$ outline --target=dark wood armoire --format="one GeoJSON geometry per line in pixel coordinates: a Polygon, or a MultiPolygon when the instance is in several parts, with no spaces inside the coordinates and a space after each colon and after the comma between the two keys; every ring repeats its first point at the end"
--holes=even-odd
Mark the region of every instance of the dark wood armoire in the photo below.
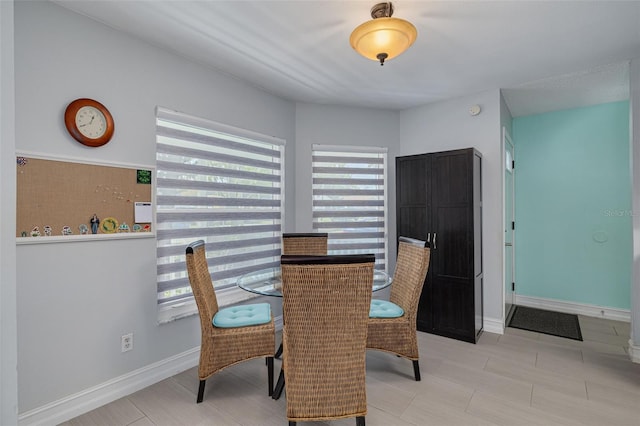
{"type": "Polygon", "coordinates": [[[481,154],[473,148],[400,157],[396,157],[396,204],[397,236],[405,236],[428,241],[431,248],[430,266],[420,300],[417,319],[418,330],[469,342],[475,343],[483,329],[483,311],[482,296],[483,280],[482,257],[482,185],[481,154]]]}

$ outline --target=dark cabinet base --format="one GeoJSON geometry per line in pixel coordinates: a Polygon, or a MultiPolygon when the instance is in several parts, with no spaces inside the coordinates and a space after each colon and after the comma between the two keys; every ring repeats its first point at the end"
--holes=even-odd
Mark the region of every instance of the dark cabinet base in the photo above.
{"type": "Polygon", "coordinates": [[[441,336],[458,340],[475,344],[478,340],[482,334],[482,330],[478,331],[477,334],[471,335],[462,335],[455,331],[451,331],[439,329],[428,329],[425,325],[421,326],[418,322],[417,329],[419,331],[441,336]]]}

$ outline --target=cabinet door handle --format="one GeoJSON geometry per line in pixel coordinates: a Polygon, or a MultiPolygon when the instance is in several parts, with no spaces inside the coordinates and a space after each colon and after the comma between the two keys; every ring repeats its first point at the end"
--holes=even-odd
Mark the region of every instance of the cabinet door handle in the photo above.
{"type": "Polygon", "coordinates": [[[434,232],[433,237],[433,247],[435,251],[437,249],[436,242],[437,233],[434,232]]]}
{"type": "Polygon", "coordinates": [[[430,243],[430,237],[431,233],[429,232],[427,235],[427,237],[426,242],[429,243],[430,243]]]}

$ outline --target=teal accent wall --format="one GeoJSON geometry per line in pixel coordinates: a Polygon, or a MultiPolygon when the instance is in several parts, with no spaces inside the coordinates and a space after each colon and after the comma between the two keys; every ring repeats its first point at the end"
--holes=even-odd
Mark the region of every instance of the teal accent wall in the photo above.
{"type": "Polygon", "coordinates": [[[629,121],[629,103],[626,101],[515,118],[512,123],[516,163],[515,175],[516,267],[516,295],[526,296],[623,309],[630,309],[630,292],[632,245],[629,121]]]}

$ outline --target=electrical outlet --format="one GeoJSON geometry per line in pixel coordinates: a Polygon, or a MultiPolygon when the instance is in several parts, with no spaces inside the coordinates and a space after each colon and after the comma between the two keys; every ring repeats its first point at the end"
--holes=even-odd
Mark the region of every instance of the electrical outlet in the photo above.
{"type": "Polygon", "coordinates": [[[121,338],[121,352],[125,352],[129,351],[133,349],[133,333],[128,333],[130,334],[122,335],[121,338]]]}

